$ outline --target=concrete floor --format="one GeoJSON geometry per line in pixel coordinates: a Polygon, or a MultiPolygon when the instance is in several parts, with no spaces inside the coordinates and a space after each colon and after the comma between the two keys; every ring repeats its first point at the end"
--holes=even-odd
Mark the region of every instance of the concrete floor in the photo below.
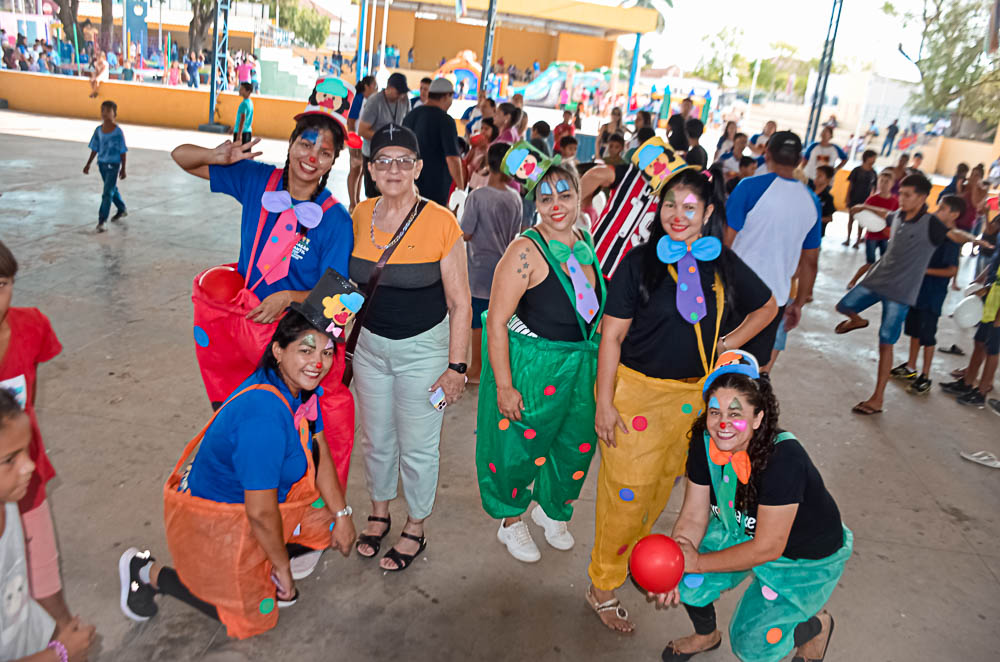
{"type": "MultiPolygon", "coordinates": [[[[50,485],[69,603],[102,636],[96,660],[112,660],[466,660],[655,660],[667,639],[690,632],[683,611],[656,612],[629,586],[620,593],[639,626],[634,637],[616,636],[602,628],[583,600],[593,523],[595,470],[588,479],[572,527],[579,545],[565,553],[548,549],[536,528],[544,559],[531,567],[512,560],[495,538],[496,524],[481,511],[474,471],[475,392],[446,411],[438,508],[427,528],[430,546],[418,563],[403,574],[385,575],[373,562],[327,554],[317,572],[301,584],[302,598],[271,632],[244,642],[230,641],[221,627],[169,598],[161,600],[158,618],[136,626],[119,612],[116,560],[126,546],[149,547],[166,560],[160,486],[181,449],[210,415],[192,350],[190,289],[192,277],[206,266],[232,261],[237,253],[238,205],[175,167],[166,152],[180,142],[216,143],[217,136],[127,125],[129,178],[120,186],[131,216],[102,236],[94,235],[100,180],[80,175],[94,123],[2,111],[0,115],[1,236],[22,263],[13,303],[38,307],[50,317],[65,348],[60,356],[40,369],[39,418],[58,477],[50,485]]],[[[835,337],[833,304],[864,254],[841,247],[845,219],[837,218],[824,245],[816,296],[774,372],[785,425],[803,440],[856,536],[856,552],[829,606],[838,621],[828,661],[995,660],[1000,649],[1000,519],[1000,472],[961,460],[958,449],[1000,451],[999,419],[989,412],[962,408],[937,390],[920,400],[891,383],[883,415],[867,419],[850,414],[850,406],[868,396],[875,368],[877,319],[868,330],[835,337]]],[[[358,453],[347,492],[361,524],[369,509],[358,453]]],[[[970,334],[943,318],[939,343],[971,347],[970,334]]],[[[654,530],[668,533],[683,497],[680,489],[654,530]]],[[[933,377],[937,382],[964,360],[940,355],[933,377]]],[[[331,180],[343,199],[347,159],[342,157],[331,180]]],[[[284,162],[283,143],[268,140],[264,160],[284,162]]],[[[704,662],[733,659],[727,646],[698,658],[704,662]]],[[[738,596],[730,595],[719,606],[725,624],[738,596]]],[[[398,522],[406,515],[401,503],[392,509],[398,522]]]]}

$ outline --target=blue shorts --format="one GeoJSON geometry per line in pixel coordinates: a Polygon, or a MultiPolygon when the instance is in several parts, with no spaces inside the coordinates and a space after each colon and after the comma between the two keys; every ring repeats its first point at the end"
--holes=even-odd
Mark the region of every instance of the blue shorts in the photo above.
{"type": "Polygon", "coordinates": [[[978,326],[974,339],[975,341],[984,343],[986,347],[986,354],[992,356],[1000,354],[1000,328],[994,326],[993,322],[981,322],[978,326]]]}
{"type": "Polygon", "coordinates": [[[882,314],[879,332],[879,344],[894,345],[901,336],[909,305],[887,299],[866,288],[862,285],[857,285],[845,294],[836,306],[837,310],[842,313],[851,312],[858,314],[877,303],[882,302],[882,314]]]}
{"type": "Polygon", "coordinates": [[[472,297],[471,302],[473,317],[472,315],[471,329],[483,329],[482,318],[482,313],[488,309],[489,303],[489,299],[472,297]]]}
{"type": "Polygon", "coordinates": [[[866,239],[865,243],[866,263],[869,264],[873,264],[877,261],[876,254],[876,250],[879,252],[879,257],[884,256],[888,245],[888,239],[866,239]]]}

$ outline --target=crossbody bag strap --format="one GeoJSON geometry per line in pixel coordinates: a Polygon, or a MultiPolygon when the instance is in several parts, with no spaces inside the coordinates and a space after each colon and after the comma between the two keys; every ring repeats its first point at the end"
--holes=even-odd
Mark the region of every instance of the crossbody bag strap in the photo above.
{"type": "Polygon", "coordinates": [[[388,246],[384,250],[370,273],[365,290],[365,301],[360,311],[355,316],[354,325],[345,345],[345,366],[342,381],[345,386],[349,386],[353,377],[353,359],[359,336],[376,290],[383,270],[395,249],[401,242],[402,238],[417,220],[429,201],[424,198],[418,198],[406,221],[398,228],[388,246]]]}
{"type": "Polygon", "coordinates": [[[275,387],[269,384],[259,384],[246,387],[225,401],[221,407],[214,412],[212,416],[199,433],[188,443],[174,469],[175,473],[179,471],[195,448],[202,440],[205,434],[216,418],[226,406],[241,395],[254,390],[264,390],[272,393],[279,398],[289,411],[293,413],[287,400],[283,394],[275,387]]]}
{"type": "MultiPolygon", "coordinates": [[[[247,272],[244,277],[244,289],[249,288],[249,281],[255,262],[255,258],[261,234],[269,213],[262,205],[254,241],[248,264],[247,272]]],[[[269,177],[265,188],[265,192],[275,191],[282,179],[283,175],[283,169],[275,168],[269,177]]]]}

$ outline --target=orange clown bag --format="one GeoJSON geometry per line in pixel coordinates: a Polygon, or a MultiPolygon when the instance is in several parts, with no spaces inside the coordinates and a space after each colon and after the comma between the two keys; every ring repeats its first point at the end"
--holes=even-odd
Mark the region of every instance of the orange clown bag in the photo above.
{"type": "MultiPolygon", "coordinates": [[[[209,400],[214,403],[223,402],[256,368],[277,326],[277,322],[262,324],[247,319],[247,314],[261,303],[254,291],[260,282],[268,278],[267,273],[251,286],[248,282],[269,210],[262,207],[250,260],[251,267],[243,278],[243,287],[231,297],[224,287],[215,286],[215,273],[221,269],[236,269],[236,263],[205,270],[196,276],[193,283],[194,335],[196,355],[209,400]]],[[[342,347],[335,352],[331,369],[321,383],[323,396],[320,400],[325,435],[341,485],[346,486],[354,438],[354,402],[350,391],[340,383],[344,368],[344,352],[342,347]]],[[[278,248],[279,262],[287,262],[301,235],[293,234],[278,248]]],[[[275,192],[281,181],[283,171],[277,168],[270,176],[265,191],[275,192]]],[[[331,194],[320,206],[324,213],[338,202],[331,194]]]]}
{"type": "MultiPolygon", "coordinates": [[[[221,503],[193,496],[186,485],[186,467],[192,454],[217,416],[218,410],[201,431],[188,443],[164,487],[164,518],[167,542],[178,577],[196,597],[215,606],[229,636],[242,639],[257,635],[274,627],[278,621],[277,590],[271,579],[272,564],[254,537],[243,503],[221,503]]],[[[307,461],[306,474],[290,488],[285,503],[279,504],[284,541],[316,549],[329,548],[334,519],[321,498],[315,482],[316,474],[312,454],[308,446],[308,424],[304,418],[299,426],[300,438],[307,461]]],[[[294,420],[288,401],[274,386],[256,385],[242,390],[225,404],[251,390],[269,390],[288,407],[291,425],[294,420]]]]}

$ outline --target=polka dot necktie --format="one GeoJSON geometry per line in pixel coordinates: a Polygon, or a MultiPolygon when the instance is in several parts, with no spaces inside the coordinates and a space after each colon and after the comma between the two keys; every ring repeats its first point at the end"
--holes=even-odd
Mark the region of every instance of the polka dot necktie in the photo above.
{"type": "Polygon", "coordinates": [[[549,247],[556,260],[567,265],[570,279],[574,289],[574,301],[577,312],[588,324],[595,318],[599,309],[599,302],[593,287],[582,270],[582,264],[590,264],[594,262],[595,256],[589,245],[582,241],[577,241],[572,248],[557,240],[549,240],[549,247]]]}
{"type": "Polygon", "coordinates": [[[721,253],[721,243],[716,237],[702,237],[695,241],[689,249],[686,243],[672,240],[669,236],[664,236],[657,242],[657,258],[666,264],[677,264],[677,274],[676,306],[683,319],[693,325],[698,323],[707,313],[705,298],[696,261],[710,261],[716,259],[721,253]]]}

